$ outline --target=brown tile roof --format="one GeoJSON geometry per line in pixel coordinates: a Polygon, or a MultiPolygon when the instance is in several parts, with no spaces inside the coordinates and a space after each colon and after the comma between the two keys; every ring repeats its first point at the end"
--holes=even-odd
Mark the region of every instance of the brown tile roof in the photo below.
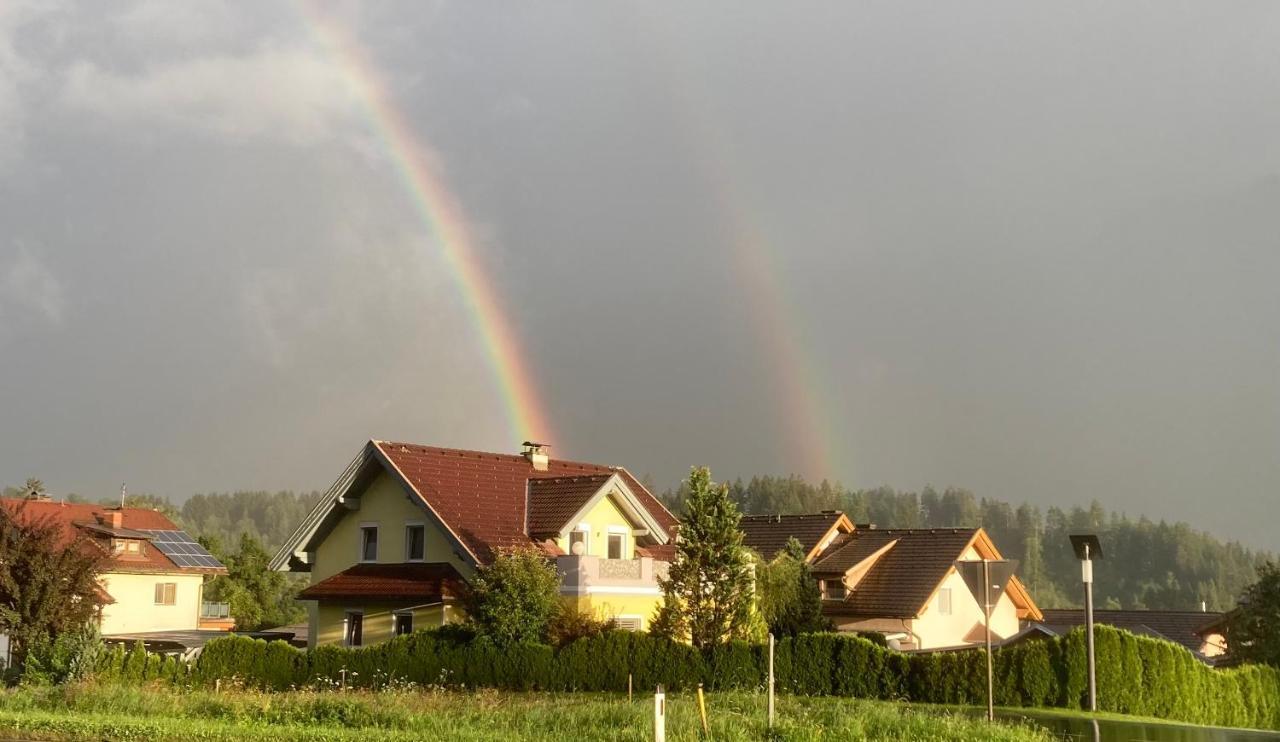
{"type": "Polygon", "coordinates": [[[405,443],[376,441],[372,444],[422,496],[428,505],[480,561],[489,561],[496,549],[531,545],[531,538],[525,532],[526,486],[530,479],[618,474],[657,523],[672,536],[678,521],[624,468],[553,459],[549,461],[547,471],[536,471],[524,456],[431,447],[405,443]]]}
{"type": "Polygon", "coordinates": [[[362,564],[349,568],[304,589],[298,597],[303,600],[365,599],[416,600],[426,603],[439,602],[460,596],[464,583],[460,574],[448,563],[362,564]]]}
{"type": "MultiPolygon", "coordinates": [[[[1182,645],[1195,653],[1200,650],[1204,642],[1198,631],[1215,618],[1221,618],[1224,614],[1198,611],[1131,610],[1094,610],[1095,622],[1116,627],[1140,634],[1154,635],[1182,645]]],[[[1044,609],[1043,624],[1062,633],[1071,628],[1086,624],[1083,609],[1044,609]]]]}
{"type": "Polygon", "coordinates": [[[652,558],[659,561],[670,562],[674,560],[676,548],[675,543],[670,543],[659,545],[637,546],[636,551],[638,555],[652,558]]]}
{"type": "Polygon", "coordinates": [[[789,515],[750,515],[741,517],[740,528],[744,535],[743,543],[758,552],[767,559],[772,559],[778,552],[783,550],[789,538],[794,537],[800,541],[807,555],[844,515],[839,512],[825,512],[811,514],[789,515]]]}
{"type": "MultiPolygon", "coordinates": [[[[50,519],[60,527],[63,544],[70,544],[81,534],[89,530],[99,545],[113,533],[122,538],[150,538],[140,530],[182,530],[159,511],[143,508],[110,508],[94,504],[0,498],[0,506],[14,512],[20,510],[27,519],[50,519]],[[98,518],[116,512],[122,513],[122,526],[118,529],[100,523],[98,518]]],[[[214,573],[225,573],[225,568],[217,570],[212,569],[179,567],[152,544],[146,544],[140,556],[118,555],[109,556],[103,571],[214,573]]]]}
{"type": "Polygon", "coordinates": [[[814,563],[814,574],[843,572],[896,539],[896,544],[881,556],[842,603],[825,603],[824,612],[838,616],[910,618],[917,616],[980,529],[890,529],[858,530],[830,549],[814,563]]]}
{"type": "Polygon", "coordinates": [[[613,474],[594,474],[570,477],[547,477],[533,478],[528,481],[529,495],[528,532],[531,536],[557,534],[568,522],[600,489],[613,474]]]}

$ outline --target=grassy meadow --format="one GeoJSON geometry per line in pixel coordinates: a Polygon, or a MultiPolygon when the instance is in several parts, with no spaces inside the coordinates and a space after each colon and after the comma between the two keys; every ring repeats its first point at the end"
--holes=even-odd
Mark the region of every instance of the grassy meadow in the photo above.
{"type": "MultiPolygon", "coordinates": [[[[242,690],[211,691],[87,684],[73,684],[59,687],[18,689],[0,692],[0,739],[51,740],[362,740],[447,739],[456,742],[487,740],[652,740],[652,696],[639,696],[632,702],[616,694],[588,693],[570,694],[402,690],[376,691],[299,691],[270,693],[242,690]]],[[[966,717],[914,711],[898,704],[826,697],[778,697],[776,730],[768,732],[762,693],[730,692],[707,696],[712,740],[996,740],[1044,742],[1052,738],[1045,732],[1028,726],[992,725],[966,717]]],[[[701,739],[696,697],[692,694],[668,695],[667,739],[672,741],[701,739]]]]}

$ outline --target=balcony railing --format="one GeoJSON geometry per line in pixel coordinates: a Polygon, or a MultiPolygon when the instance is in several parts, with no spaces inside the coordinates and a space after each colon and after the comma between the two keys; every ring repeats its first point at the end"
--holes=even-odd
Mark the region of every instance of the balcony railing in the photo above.
{"type": "Polygon", "coordinates": [[[604,591],[620,588],[627,590],[657,588],[658,580],[666,577],[669,564],[646,557],[628,560],[622,559],[609,559],[596,556],[566,555],[557,557],[557,567],[561,576],[562,592],[568,594],[585,594],[598,590],[604,591]]]}
{"type": "Polygon", "coordinates": [[[201,602],[200,619],[226,619],[230,617],[230,610],[229,603],[201,602]]]}

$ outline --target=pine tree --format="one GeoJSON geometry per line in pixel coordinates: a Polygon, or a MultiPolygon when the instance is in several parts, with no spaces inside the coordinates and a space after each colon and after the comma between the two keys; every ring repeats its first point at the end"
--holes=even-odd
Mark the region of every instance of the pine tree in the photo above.
{"type": "Polygon", "coordinates": [[[679,639],[688,639],[696,647],[705,648],[731,640],[748,638],[760,623],[754,611],[754,590],[750,554],[742,542],[742,533],[739,529],[740,513],[730,497],[727,485],[714,485],[708,468],[693,468],[688,483],[688,497],[677,539],[676,552],[667,577],[660,582],[665,598],[654,619],[651,631],[679,639]]]}

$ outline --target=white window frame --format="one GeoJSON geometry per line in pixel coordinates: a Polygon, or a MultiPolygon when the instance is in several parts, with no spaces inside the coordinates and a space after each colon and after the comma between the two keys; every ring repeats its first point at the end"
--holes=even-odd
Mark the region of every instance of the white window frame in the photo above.
{"type": "Polygon", "coordinates": [[[583,556],[589,555],[590,551],[591,536],[590,525],[586,523],[580,523],[577,527],[571,530],[566,536],[566,544],[568,553],[572,556],[572,533],[582,533],[584,536],[583,545],[584,543],[583,556]]]}
{"type": "Polygon", "coordinates": [[[624,620],[636,622],[636,629],[623,628],[621,624],[617,624],[620,630],[639,632],[644,632],[644,616],[637,614],[621,614],[614,617],[615,622],[624,620]]]}
{"type": "Polygon", "coordinates": [[[952,588],[947,587],[939,588],[937,602],[939,615],[949,616],[954,614],[954,597],[952,588]]]}
{"type": "Polygon", "coordinates": [[[609,536],[618,535],[621,537],[621,545],[619,559],[625,559],[626,557],[628,538],[631,534],[631,528],[624,526],[609,525],[607,529],[605,557],[608,558],[608,546],[609,536]]]}
{"type": "Polygon", "coordinates": [[[359,647],[364,646],[364,626],[363,626],[365,615],[363,609],[346,609],[344,612],[343,629],[343,646],[348,647],[359,647]],[[355,644],[351,643],[351,618],[357,615],[360,619],[361,628],[360,635],[360,644],[355,644]]]}
{"type": "Polygon", "coordinates": [[[377,522],[363,522],[359,524],[358,553],[358,561],[361,563],[377,563],[379,559],[382,541],[380,531],[380,524],[377,522]],[[366,529],[374,529],[376,541],[373,559],[365,559],[366,546],[365,535],[366,529]]]}
{"type": "Polygon", "coordinates": [[[410,622],[409,632],[405,633],[412,633],[416,628],[416,620],[412,610],[397,610],[392,613],[393,620],[392,631],[392,637],[403,635],[398,632],[398,623],[400,618],[407,616],[410,622]]]}
{"type": "Polygon", "coordinates": [[[414,563],[426,561],[426,524],[422,521],[406,521],[405,525],[404,552],[405,561],[414,563]],[[417,558],[412,558],[410,554],[410,543],[409,532],[411,528],[421,528],[423,537],[422,540],[422,556],[417,558]]]}
{"type": "Polygon", "coordinates": [[[161,599],[154,602],[155,606],[170,607],[177,605],[177,582],[156,582],[155,587],[159,589],[161,599]],[[172,589],[173,602],[169,602],[170,589],[172,589]]]}

